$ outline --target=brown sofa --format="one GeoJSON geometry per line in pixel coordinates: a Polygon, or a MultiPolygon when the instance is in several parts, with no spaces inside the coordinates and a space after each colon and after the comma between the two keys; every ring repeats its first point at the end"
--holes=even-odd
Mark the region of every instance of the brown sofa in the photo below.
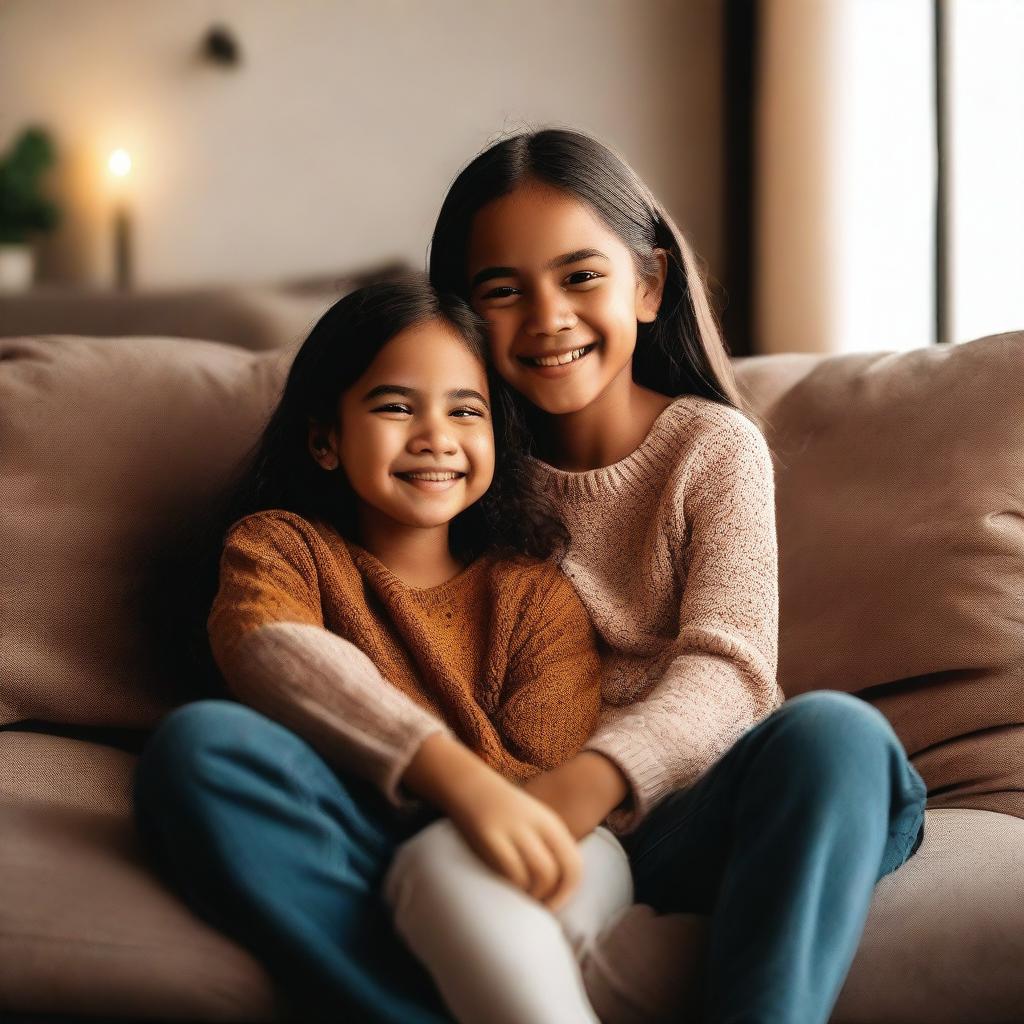
{"type": "MultiPolygon", "coordinates": [[[[0,1012],[13,1021],[35,1014],[143,1020],[262,1021],[289,1019],[289,1010],[256,960],[193,916],[151,871],[136,841],[129,813],[133,752],[166,710],[200,692],[182,654],[174,602],[187,554],[184,530],[223,488],[228,470],[255,439],[280,387],[293,347],[254,352],[218,343],[154,337],[96,338],[57,336],[0,339],[0,734],[0,1012]]],[[[1008,334],[952,348],[850,356],[769,356],[738,361],[737,376],[762,416],[776,458],[781,585],[781,683],[789,695],[820,687],[852,690],[888,714],[929,786],[926,838],[917,856],[878,886],[864,938],[832,1020],[846,1024],[989,1024],[1024,1020],[1024,463],[1024,334],[1008,334]]]]}

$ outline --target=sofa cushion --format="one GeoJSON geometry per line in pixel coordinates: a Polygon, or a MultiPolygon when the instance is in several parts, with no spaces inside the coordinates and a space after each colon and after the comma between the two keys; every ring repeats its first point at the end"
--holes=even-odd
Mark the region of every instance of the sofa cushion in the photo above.
{"type": "Polygon", "coordinates": [[[761,357],[737,361],[737,379],[762,419],[776,462],[780,571],[780,683],[788,696],[823,687],[851,691],[872,702],[889,717],[929,787],[929,806],[988,808],[1024,817],[1024,429],[1024,334],[1017,333],[897,354],[761,357]]]}
{"type": "Polygon", "coordinates": [[[126,1018],[215,1021],[261,1021],[287,1019],[288,1010],[263,968],[249,953],[194,916],[152,872],[139,845],[127,806],[135,757],[122,752],[66,738],[7,732],[0,733],[0,964],[0,1012],[81,1014],[109,1020],[126,1018]],[[56,780],[57,789],[48,790],[48,779],[56,780]]]}
{"type": "Polygon", "coordinates": [[[860,946],[833,1014],[832,1024],[1010,1024],[1024,1017],[1024,874],[1024,820],[990,811],[939,809],[926,811],[924,843],[909,861],[877,884],[860,946]]]}
{"type": "Polygon", "coordinates": [[[202,519],[242,456],[257,439],[282,385],[293,350],[256,354],[222,344],[161,338],[94,339],[57,336],[0,340],[0,603],[0,724],[25,719],[130,727],[151,726],[168,708],[191,695],[189,669],[173,626],[176,573],[185,563],[190,524],[202,519]]]}
{"type": "MultiPolygon", "coordinates": [[[[89,1014],[108,1019],[129,1017],[210,1021],[255,1021],[287,1019],[290,1012],[263,969],[248,953],[192,915],[153,873],[138,843],[128,810],[134,756],[72,739],[0,732],[0,950],[0,1012],[89,1014]],[[73,780],[50,792],[37,772],[42,765],[54,780],[73,780]]],[[[1024,1000],[1024,870],[1024,821],[987,811],[928,810],[924,843],[912,859],[878,884],[860,947],[833,1016],[833,1024],[997,1024],[1019,1019],[1024,1000]]],[[[625,934],[630,947],[609,953],[625,966],[631,956],[654,957],[639,937],[625,934]]],[[[652,937],[662,943],[666,932],[660,928],[652,937]]]]}
{"type": "MultiPolygon", "coordinates": [[[[1014,1024],[1024,1019],[1024,899],[1024,820],[988,811],[942,809],[926,812],[924,841],[914,857],[877,883],[860,944],[831,1017],[831,1024],[1014,1024]]],[[[680,1014],[681,1009],[701,1007],[700,976],[706,963],[710,929],[709,918],[691,914],[654,915],[647,907],[633,908],[601,939],[598,970],[594,953],[584,968],[596,1010],[605,1024],[647,1024],[697,1018],[698,1013],[680,1014]],[[637,982],[642,981],[648,1005],[639,1007],[637,982]],[[679,964],[679,951],[684,951],[684,967],[679,964]]]]}
{"type": "Polygon", "coordinates": [[[122,750],[66,737],[11,730],[0,732],[0,801],[8,806],[23,805],[38,808],[73,809],[99,815],[110,815],[126,819],[132,812],[132,774],[137,757],[122,750]]]}

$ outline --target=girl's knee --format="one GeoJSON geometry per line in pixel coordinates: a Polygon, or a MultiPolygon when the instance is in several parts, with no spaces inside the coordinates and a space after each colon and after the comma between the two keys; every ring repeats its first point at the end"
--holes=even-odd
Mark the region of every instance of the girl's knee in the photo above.
{"type": "Polygon", "coordinates": [[[164,754],[170,752],[180,753],[204,745],[233,730],[255,712],[245,706],[226,700],[209,699],[192,702],[181,706],[172,711],[161,720],[146,750],[147,754],[152,753],[164,754]]]}
{"type": "Polygon", "coordinates": [[[295,735],[251,708],[231,701],[210,699],[193,702],[175,709],[162,720],[144,749],[135,771],[136,798],[146,800],[150,794],[164,796],[173,788],[188,790],[203,783],[211,762],[226,758],[243,759],[252,765],[265,758],[279,764],[288,747],[303,742],[295,735]]]}
{"type": "Polygon", "coordinates": [[[430,824],[399,847],[388,870],[382,890],[385,900],[394,909],[406,902],[404,896],[415,891],[431,890],[435,892],[449,888],[459,889],[471,872],[490,871],[471,849],[450,819],[444,818],[430,824]]]}
{"type": "Polygon", "coordinates": [[[904,802],[898,795],[905,789],[907,801],[919,797],[917,777],[892,726],[880,711],[862,699],[837,691],[814,691],[791,699],[777,711],[778,725],[775,747],[795,776],[821,788],[850,797],[877,793],[880,798],[897,795],[897,802],[904,802]]]}
{"type": "Polygon", "coordinates": [[[863,747],[865,756],[872,756],[881,747],[899,746],[899,742],[890,723],[878,709],[862,699],[840,691],[823,690],[802,694],[788,701],[776,712],[787,735],[796,746],[804,745],[827,760],[830,754],[847,755],[857,747],[863,747]]]}
{"type": "Polygon", "coordinates": [[[415,875],[421,879],[429,875],[456,874],[480,862],[450,819],[443,818],[428,825],[402,844],[397,851],[389,874],[393,876],[415,875]]]}

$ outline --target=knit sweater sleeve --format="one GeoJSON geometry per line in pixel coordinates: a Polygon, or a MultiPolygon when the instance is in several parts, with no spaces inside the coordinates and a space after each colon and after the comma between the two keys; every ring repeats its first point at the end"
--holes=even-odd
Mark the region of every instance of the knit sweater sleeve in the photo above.
{"type": "Polygon", "coordinates": [[[406,803],[398,783],[411,760],[429,734],[449,731],[443,723],[388,682],[359,647],[325,628],[318,567],[307,525],[291,514],[271,512],[246,517],[230,530],[221,557],[219,587],[207,623],[212,652],[232,695],[305,738],[331,765],[373,782],[394,805],[406,803]]]}
{"type": "Polygon", "coordinates": [[[746,420],[714,431],[699,445],[685,469],[674,482],[675,503],[668,527],[683,586],[676,638],[658,665],[660,675],[645,699],[611,710],[587,746],[614,760],[628,779],[632,799],[610,817],[609,824],[619,832],[631,830],[670,791],[690,785],[726,751],[744,731],[775,709],[784,699],[776,681],[778,646],[778,568],[773,469],[770,452],[761,432],[746,420]]]}
{"type": "Polygon", "coordinates": [[[536,585],[526,592],[517,613],[518,625],[513,636],[509,666],[496,717],[496,725],[508,747],[518,757],[545,770],[559,766],[579,751],[597,724],[601,706],[601,679],[595,632],[585,608],[573,588],[554,565],[545,565],[536,585]]]}

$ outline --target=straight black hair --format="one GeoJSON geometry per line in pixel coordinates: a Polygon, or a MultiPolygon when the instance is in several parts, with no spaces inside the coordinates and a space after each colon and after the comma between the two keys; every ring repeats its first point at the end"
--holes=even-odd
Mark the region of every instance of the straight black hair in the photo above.
{"type": "Polygon", "coordinates": [[[533,180],[564,191],[588,205],[631,251],[638,274],[649,275],[657,271],[656,248],[666,251],[667,275],[659,314],[652,324],[639,324],[632,374],[637,383],[671,397],[690,393],[732,406],[757,422],[741,396],[692,249],[673,221],[626,162],[599,141],[577,131],[551,128],[507,137],[482,152],[455,178],[441,207],[430,246],[430,279],[436,288],[469,299],[467,256],[474,217],[486,204],[533,180]]]}

